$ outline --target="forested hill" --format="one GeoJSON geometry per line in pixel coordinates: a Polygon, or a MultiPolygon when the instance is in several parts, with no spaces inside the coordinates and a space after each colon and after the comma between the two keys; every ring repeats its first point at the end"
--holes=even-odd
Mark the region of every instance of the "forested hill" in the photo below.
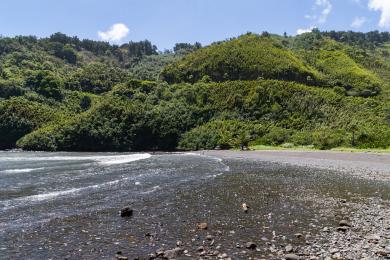
{"type": "Polygon", "coordinates": [[[390,146],[390,33],[325,32],[315,31],[294,37],[274,35],[268,33],[256,34],[251,33],[203,47],[199,44],[178,43],[172,50],[161,52],[149,41],[131,42],[119,46],[97,41],[82,40],[59,33],[40,39],[31,36],[7,37],[0,38],[0,148],[5,149],[17,147],[30,150],[99,151],[120,151],[229,148],[253,145],[313,146],[320,149],[327,149],[340,146],[352,146],[360,148],[385,148],[390,146]]]}

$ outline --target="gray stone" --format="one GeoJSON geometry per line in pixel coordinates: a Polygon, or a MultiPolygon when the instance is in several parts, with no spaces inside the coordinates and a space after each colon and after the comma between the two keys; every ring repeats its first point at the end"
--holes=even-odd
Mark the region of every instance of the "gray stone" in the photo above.
{"type": "Polygon", "coordinates": [[[343,232],[347,232],[349,229],[349,227],[345,226],[341,226],[337,228],[337,231],[343,232]]]}
{"type": "Polygon", "coordinates": [[[164,257],[170,259],[176,259],[176,258],[181,256],[184,252],[184,249],[177,247],[177,248],[170,250],[165,251],[164,253],[164,257]]]}
{"type": "Polygon", "coordinates": [[[207,235],[206,238],[207,240],[211,241],[213,238],[213,236],[211,235],[207,235]]]}
{"type": "Polygon", "coordinates": [[[285,251],[288,253],[291,253],[293,250],[292,244],[291,246],[290,244],[285,247],[285,251]]]}
{"type": "Polygon", "coordinates": [[[206,230],[208,229],[208,224],[206,223],[199,223],[197,227],[199,228],[197,229],[206,230]]]}
{"type": "Polygon", "coordinates": [[[350,222],[346,220],[342,220],[339,222],[339,226],[343,226],[350,227],[352,226],[350,222]]]}
{"type": "Polygon", "coordinates": [[[299,260],[300,259],[298,255],[292,254],[288,254],[283,257],[287,260],[299,260]]]}
{"type": "Polygon", "coordinates": [[[257,246],[254,242],[247,242],[246,245],[247,250],[248,249],[255,250],[257,246]]]}
{"type": "Polygon", "coordinates": [[[123,217],[132,217],[133,215],[133,210],[129,207],[125,207],[121,209],[120,212],[120,216],[123,217]]]}

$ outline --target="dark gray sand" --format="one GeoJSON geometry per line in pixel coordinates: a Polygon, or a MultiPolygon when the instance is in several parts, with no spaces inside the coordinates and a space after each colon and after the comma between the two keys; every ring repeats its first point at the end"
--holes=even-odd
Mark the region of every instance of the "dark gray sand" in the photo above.
{"type": "Polygon", "coordinates": [[[258,161],[276,162],[285,164],[326,169],[347,172],[345,173],[357,175],[362,178],[378,180],[390,181],[390,154],[376,153],[344,152],[324,151],[247,151],[243,152],[239,151],[206,151],[201,153],[203,154],[226,159],[254,159],[258,161]]]}
{"type": "MultiPolygon", "coordinates": [[[[20,208],[29,214],[36,214],[35,207],[54,212],[52,218],[29,225],[21,225],[14,229],[7,224],[0,235],[0,259],[118,259],[148,259],[156,257],[191,259],[387,259],[390,255],[390,184],[389,180],[390,156],[384,155],[323,152],[245,152],[211,151],[198,154],[166,154],[154,155],[149,159],[120,167],[122,177],[128,173],[145,174],[147,168],[154,173],[142,182],[155,189],[133,191],[136,186],[130,186],[125,183],[101,190],[96,189],[87,194],[31,205],[31,210],[20,208]],[[132,217],[122,219],[117,212],[124,206],[130,206],[134,213],[132,217]],[[242,207],[243,202],[249,207],[246,213],[242,207]],[[61,213],[61,206],[70,214],[61,213]],[[83,209],[73,210],[81,204],[83,209]]],[[[0,221],[10,224],[10,213],[0,210],[0,221]]],[[[120,170],[112,166],[110,175],[120,170]]]]}

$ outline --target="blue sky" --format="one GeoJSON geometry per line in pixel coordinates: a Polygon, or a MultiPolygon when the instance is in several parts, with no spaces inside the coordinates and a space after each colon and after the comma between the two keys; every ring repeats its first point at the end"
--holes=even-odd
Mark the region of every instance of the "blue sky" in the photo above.
{"type": "Polygon", "coordinates": [[[254,32],[268,31],[273,33],[294,35],[314,27],[324,30],[353,30],[357,31],[386,30],[390,28],[390,0],[104,0],[2,0],[0,8],[0,35],[6,36],[23,35],[36,35],[40,37],[44,37],[59,31],[72,36],[76,35],[80,38],[101,39],[119,44],[131,40],[135,41],[148,39],[158,46],[160,50],[171,48],[177,42],[193,42],[198,41],[205,44],[235,36],[249,31],[254,32]]]}

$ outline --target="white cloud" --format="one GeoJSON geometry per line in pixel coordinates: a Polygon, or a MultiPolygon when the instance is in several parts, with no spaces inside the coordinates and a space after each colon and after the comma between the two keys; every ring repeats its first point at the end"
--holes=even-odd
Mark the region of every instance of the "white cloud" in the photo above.
{"type": "Polygon", "coordinates": [[[118,42],[127,36],[129,32],[129,28],[124,24],[122,23],[118,23],[113,25],[109,28],[109,30],[103,32],[101,31],[98,32],[98,35],[102,40],[112,42],[118,42]]]}
{"type": "Polygon", "coordinates": [[[351,25],[351,27],[355,28],[359,28],[363,26],[367,21],[367,18],[365,17],[356,17],[353,21],[351,25]]]}
{"type": "Polygon", "coordinates": [[[370,10],[379,11],[381,12],[381,18],[379,24],[380,27],[390,27],[390,1],[388,0],[369,0],[368,6],[370,10]]]}
{"type": "Polygon", "coordinates": [[[326,22],[328,17],[329,16],[331,12],[333,7],[330,1],[328,0],[315,0],[315,3],[313,7],[313,13],[311,14],[306,14],[304,17],[307,19],[312,20],[316,23],[318,24],[322,24],[326,22]]]}
{"type": "Polygon", "coordinates": [[[297,31],[297,35],[299,35],[305,33],[309,33],[313,31],[316,27],[312,26],[312,27],[304,29],[305,28],[301,29],[298,29],[297,31]]]}
{"type": "Polygon", "coordinates": [[[332,10],[333,7],[330,1],[328,0],[316,0],[315,5],[316,3],[316,6],[322,9],[321,12],[321,13],[318,17],[317,22],[320,23],[325,23],[332,10]]]}

